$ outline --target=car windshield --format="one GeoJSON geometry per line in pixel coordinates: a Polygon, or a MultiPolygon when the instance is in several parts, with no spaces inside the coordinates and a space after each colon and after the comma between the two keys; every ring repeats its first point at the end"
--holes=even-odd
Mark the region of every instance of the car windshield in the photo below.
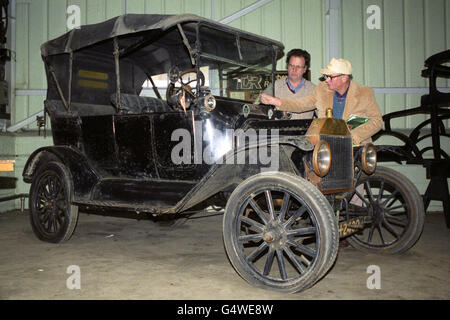
{"type": "MultiPolygon", "coordinates": [[[[271,82],[273,49],[271,45],[262,43],[251,39],[228,32],[211,28],[208,26],[201,26],[199,34],[200,52],[199,51],[197,62],[205,79],[204,85],[210,89],[213,95],[243,100],[251,102],[255,101],[259,92],[265,88],[271,82]],[[220,39],[220,43],[216,41],[210,41],[215,38],[220,39]]],[[[151,77],[155,85],[160,90],[165,90],[169,82],[168,72],[151,77]]],[[[196,87],[195,76],[195,72],[183,74],[183,83],[189,83],[192,88],[196,87]]],[[[151,82],[145,81],[141,95],[154,95],[151,82]]]]}
{"type": "Polygon", "coordinates": [[[258,65],[250,66],[246,66],[230,63],[224,63],[220,61],[209,61],[209,74],[211,91],[214,95],[244,100],[250,102],[255,101],[257,97],[253,96],[254,92],[258,92],[265,88],[270,83],[271,75],[271,65],[263,66],[258,65]]]}
{"type": "MultiPolygon", "coordinates": [[[[199,68],[205,78],[204,86],[208,87],[213,95],[243,100],[249,102],[254,102],[258,97],[259,92],[265,88],[271,81],[271,65],[263,66],[255,66],[243,67],[239,64],[227,63],[210,59],[207,65],[199,68]]],[[[152,77],[153,82],[158,89],[163,92],[165,91],[169,82],[169,78],[168,73],[164,73],[152,77]]],[[[143,85],[141,96],[155,96],[151,83],[148,79],[143,85]]],[[[183,76],[184,83],[191,82],[191,87],[195,88],[196,84],[195,77],[195,73],[189,73],[183,76]]],[[[177,82],[176,87],[181,86],[177,82]]]]}

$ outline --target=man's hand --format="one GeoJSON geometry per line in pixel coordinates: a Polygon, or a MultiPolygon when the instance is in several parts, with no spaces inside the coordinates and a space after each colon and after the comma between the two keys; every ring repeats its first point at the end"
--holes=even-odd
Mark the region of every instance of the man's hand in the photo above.
{"type": "Polygon", "coordinates": [[[262,93],[261,93],[260,97],[263,104],[269,105],[273,105],[277,107],[280,107],[281,105],[281,100],[278,98],[272,96],[268,94],[262,93]]]}
{"type": "Polygon", "coordinates": [[[185,114],[187,114],[186,111],[186,103],[185,92],[186,91],[182,90],[182,96],[179,97],[179,102],[183,109],[185,114]]]}

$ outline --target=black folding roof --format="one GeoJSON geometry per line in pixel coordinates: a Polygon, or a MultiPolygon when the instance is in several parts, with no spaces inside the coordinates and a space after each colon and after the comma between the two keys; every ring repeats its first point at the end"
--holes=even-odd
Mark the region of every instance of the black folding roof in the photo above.
{"type": "Polygon", "coordinates": [[[238,29],[192,14],[170,15],[148,14],[125,14],[100,23],[82,26],[78,29],[73,29],[69,32],[57,38],[44,43],[41,47],[41,53],[43,57],[51,55],[65,53],[69,53],[118,36],[122,36],[145,31],[150,31],[155,30],[163,32],[179,24],[183,24],[189,22],[193,22],[197,23],[202,22],[208,25],[216,27],[225,31],[242,35],[251,39],[257,39],[262,42],[269,43],[277,47],[281,53],[284,47],[282,43],[271,39],[238,29]]]}
{"type": "Polygon", "coordinates": [[[123,93],[140,94],[143,82],[151,76],[168,72],[174,65],[181,70],[193,68],[196,61],[200,61],[200,65],[216,68],[220,64],[221,69],[229,66],[246,68],[271,66],[274,62],[283,56],[283,43],[191,14],[174,15],[126,14],[95,24],[82,26],[42,45],[41,52],[46,68],[48,86],[47,95],[48,99],[66,99],[68,105],[72,102],[104,104],[108,103],[110,95],[119,90],[123,93]]]}

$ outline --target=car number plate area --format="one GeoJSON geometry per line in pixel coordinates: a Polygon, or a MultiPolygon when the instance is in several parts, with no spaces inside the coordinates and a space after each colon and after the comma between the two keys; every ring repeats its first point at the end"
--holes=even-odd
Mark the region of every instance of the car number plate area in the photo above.
{"type": "Polygon", "coordinates": [[[353,218],[343,222],[339,223],[339,234],[340,238],[342,238],[350,235],[363,229],[364,229],[364,225],[371,221],[367,218],[369,217],[356,217],[358,218],[353,218]]]}

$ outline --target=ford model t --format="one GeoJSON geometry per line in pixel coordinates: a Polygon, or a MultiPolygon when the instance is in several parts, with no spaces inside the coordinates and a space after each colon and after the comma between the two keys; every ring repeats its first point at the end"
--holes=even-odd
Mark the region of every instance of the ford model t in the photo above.
{"type": "Polygon", "coordinates": [[[271,106],[253,104],[252,97],[230,89],[252,79],[255,89],[262,87],[261,79],[275,81],[277,60],[283,56],[283,45],[278,42],[193,15],[141,15],[129,14],[102,23],[83,26],[41,46],[48,84],[45,112],[50,117],[54,145],[38,149],[30,156],[23,173],[24,181],[31,183],[29,202],[31,226],[39,239],[57,243],[68,240],[75,230],[79,210],[97,210],[114,214],[117,210],[144,213],[157,217],[165,216],[180,217],[200,208],[215,205],[225,207],[223,219],[223,238],[226,252],[232,265],[244,279],[254,285],[286,292],[296,292],[310,287],[327,273],[337,257],[339,240],[344,237],[357,249],[382,253],[401,253],[413,246],[422,231],[424,215],[420,194],[407,178],[387,168],[376,167],[377,153],[374,145],[354,146],[346,123],[341,119],[290,120],[271,106]]]}

